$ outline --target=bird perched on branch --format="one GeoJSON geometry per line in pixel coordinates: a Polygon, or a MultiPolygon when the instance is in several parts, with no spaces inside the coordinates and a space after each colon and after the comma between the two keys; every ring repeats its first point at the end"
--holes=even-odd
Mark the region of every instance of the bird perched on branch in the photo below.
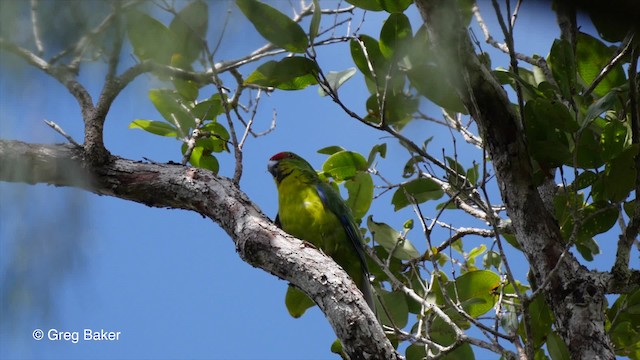
{"type": "Polygon", "coordinates": [[[363,294],[371,309],[375,310],[374,302],[364,250],[364,245],[361,233],[350,210],[338,192],[319,177],[317,173],[308,162],[296,154],[289,152],[281,152],[271,157],[268,163],[268,170],[273,176],[277,186],[279,211],[275,223],[286,232],[298,238],[309,242],[331,257],[349,274],[363,294]]]}

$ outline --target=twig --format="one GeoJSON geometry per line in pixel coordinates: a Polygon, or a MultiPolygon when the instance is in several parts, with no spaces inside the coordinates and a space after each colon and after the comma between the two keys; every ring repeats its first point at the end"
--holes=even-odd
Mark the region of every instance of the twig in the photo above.
{"type": "Polygon", "coordinates": [[[601,71],[592,82],[585,92],[584,91],[583,96],[588,96],[609,73],[610,71],[614,69],[633,48],[633,40],[636,33],[630,32],[626,37],[621,47],[624,45],[624,47],[618,54],[614,55],[610,61],[601,71]]]}
{"type": "MultiPolygon", "coordinates": [[[[472,7],[472,11],[485,37],[485,41],[496,49],[500,50],[506,54],[509,54],[509,48],[507,44],[498,42],[492,37],[486,24],[480,12],[477,3],[472,7]]],[[[555,85],[556,83],[548,66],[545,59],[541,57],[534,58],[514,51],[514,54],[517,59],[538,67],[543,71],[546,80],[551,84],[555,85]]]]}
{"type": "Polygon", "coordinates": [[[34,39],[35,44],[37,51],[37,56],[42,56],[44,53],[44,47],[41,39],[39,22],[38,17],[38,10],[39,0],[31,0],[31,14],[32,28],[34,39]]]}
{"type": "Polygon", "coordinates": [[[57,124],[55,122],[44,119],[43,121],[49,126],[68,140],[70,143],[79,148],[80,148],[84,147],[78,143],[69,135],[57,124]]]}

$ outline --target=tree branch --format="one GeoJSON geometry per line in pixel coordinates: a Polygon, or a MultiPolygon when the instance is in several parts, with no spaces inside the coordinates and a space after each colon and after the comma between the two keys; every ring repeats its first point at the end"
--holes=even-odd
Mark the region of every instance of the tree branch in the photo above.
{"type": "Polygon", "coordinates": [[[60,186],[69,186],[81,188],[97,194],[111,196],[155,207],[190,210],[209,218],[219,224],[231,237],[241,258],[252,266],[258,267],[300,288],[317,303],[328,319],[351,359],[397,359],[399,356],[385,335],[375,316],[351,279],[334,261],[316,249],[278,229],[239,188],[226,178],[217,176],[205,170],[190,168],[175,164],[148,164],[116,157],[100,166],[91,166],[83,158],[83,150],[71,145],[42,145],[13,141],[0,140],[0,181],[30,183],[44,183],[60,186]]]}

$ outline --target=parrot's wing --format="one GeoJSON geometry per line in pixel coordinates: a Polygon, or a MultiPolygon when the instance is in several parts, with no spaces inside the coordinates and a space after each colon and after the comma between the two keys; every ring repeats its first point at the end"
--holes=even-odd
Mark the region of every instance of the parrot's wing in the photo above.
{"type": "Polygon", "coordinates": [[[366,260],[362,238],[360,231],[354,220],[350,210],[342,198],[330,185],[323,182],[321,182],[315,187],[324,206],[334,214],[338,218],[354,248],[362,264],[364,270],[367,274],[369,273],[366,260]]]}

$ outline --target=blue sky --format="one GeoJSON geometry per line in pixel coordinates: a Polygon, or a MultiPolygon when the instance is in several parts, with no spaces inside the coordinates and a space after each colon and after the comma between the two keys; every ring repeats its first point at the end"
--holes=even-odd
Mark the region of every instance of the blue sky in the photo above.
{"type": "MultiPolygon", "coordinates": [[[[160,359],[186,358],[203,359],[315,359],[334,358],[328,348],[335,338],[330,326],[316,307],[299,319],[290,318],[283,303],[287,283],[240,261],[228,236],[214,223],[194,213],[178,210],[160,209],[72,189],[48,186],[0,183],[0,260],[1,290],[30,279],[37,286],[20,291],[19,303],[33,305],[17,308],[1,307],[0,359],[126,359],[137,358],[160,359]],[[34,329],[82,332],[85,328],[121,332],[120,341],[104,342],[34,341],[31,336],[34,329]]],[[[396,182],[407,155],[395,141],[350,119],[327,98],[318,97],[315,86],[299,92],[276,92],[263,98],[254,130],[268,129],[274,109],[277,113],[277,129],[267,136],[247,141],[242,188],[269,217],[277,212],[275,187],[265,165],[271,155],[284,150],[296,151],[319,169],[326,156],[315,153],[324,146],[339,145],[367,155],[372,145],[385,142],[390,146],[387,158],[378,164],[396,182]]],[[[65,141],[42,122],[43,118],[56,122],[78,141],[82,139],[82,122],[77,103],[60,84],[30,67],[14,69],[0,64],[0,137],[38,143],[59,143],[65,141]]],[[[141,76],[117,98],[107,119],[104,143],[113,154],[135,160],[180,161],[180,145],[175,139],[163,138],[126,128],[133,119],[161,119],[146,96],[148,90],[159,85],[149,76],[141,76]]],[[[525,1],[516,28],[516,45],[521,53],[545,55],[558,32],[552,12],[534,9],[525,1]]],[[[265,43],[232,5],[233,15],[218,57],[219,61],[237,58],[265,43]]],[[[434,124],[413,122],[403,132],[416,140],[435,136],[429,148],[449,150],[450,133],[434,124]]],[[[342,70],[352,66],[346,43],[320,50],[319,61],[327,70],[342,70]]],[[[399,229],[412,211],[393,213],[388,194],[375,201],[369,214],[399,229]]],[[[354,110],[362,114],[367,93],[359,74],[341,89],[341,94],[354,110]]],[[[86,66],[80,77],[95,97],[102,80],[102,67],[86,66]]],[[[211,5],[210,36],[215,38],[228,4],[220,2],[211,5]]],[[[386,13],[368,13],[361,32],[376,37],[386,13]]],[[[612,262],[613,246],[601,241],[602,253],[592,265],[606,270],[612,262]]],[[[481,155],[458,141],[460,161],[467,167],[481,155]]],[[[501,39],[488,2],[480,4],[496,39],[501,39]]],[[[232,175],[232,155],[220,155],[221,175],[232,175]]],[[[483,50],[491,52],[494,65],[506,65],[507,59],[483,43],[483,50]]],[[[524,262],[516,257],[512,263],[519,278],[525,278],[524,262]]],[[[416,230],[409,236],[420,250],[426,246],[416,230]]],[[[410,11],[415,31],[420,23],[413,5],[410,11]]],[[[278,1],[273,4],[285,12],[290,2],[278,1]]],[[[431,115],[440,116],[435,106],[423,105],[431,115]]],[[[123,64],[132,64],[132,56],[125,53],[123,64]]],[[[479,245],[484,240],[476,239],[467,248],[479,245]]],[[[338,2],[323,2],[324,8],[338,2]]],[[[455,213],[447,219],[455,221],[455,213]]]]}

